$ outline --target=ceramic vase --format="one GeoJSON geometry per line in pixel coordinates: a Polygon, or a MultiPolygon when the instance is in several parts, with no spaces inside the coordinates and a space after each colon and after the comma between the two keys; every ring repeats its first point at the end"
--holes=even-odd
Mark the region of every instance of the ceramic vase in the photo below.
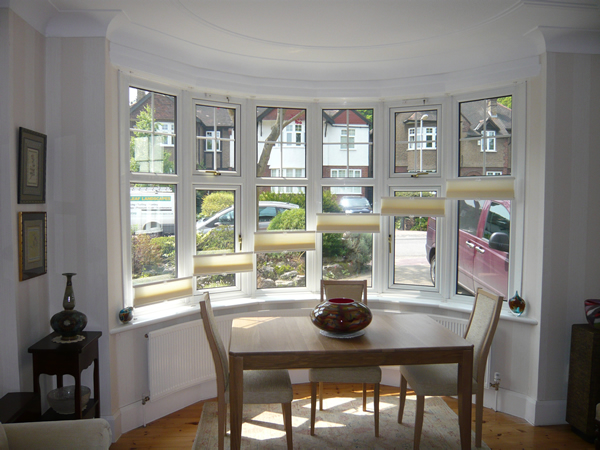
{"type": "Polygon", "coordinates": [[[584,301],[584,306],[585,310],[586,318],[588,322],[592,327],[600,329],[600,299],[588,299],[584,301]]]}
{"type": "Polygon", "coordinates": [[[523,298],[519,296],[518,291],[514,294],[516,295],[509,299],[508,304],[510,309],[513,314],[517,316],[521,316],[523,313],[525,309],[526,304],[524,299],[523,298]]]}
{"type": "Polygon", "coordinates": [[[80,332],[84,329],[87,324],[87,318],[85,314],[75,310],[75,298],[71,279],[76,273],[64,273],[67,279],[65,291],[63,299],[63,306],[64,310],[57,313],[52,317],[50,323],[53,330],[59,334],[63,340],[67,341],[77,339],[80,332]]]}
{"type": "Polygon", "coordinates": [[[323,331],[331,333],[346,334],[355,333],[367,327],[372,322],[372,314],[369,308],[362,303],[346,298],[333,298],[317,305],[311,313],[311,319],[313,324],[323,331]]]}

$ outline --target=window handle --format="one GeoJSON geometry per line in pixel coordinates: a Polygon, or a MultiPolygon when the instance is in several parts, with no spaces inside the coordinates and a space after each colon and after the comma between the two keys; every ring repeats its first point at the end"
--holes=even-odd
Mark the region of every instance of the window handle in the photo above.
{"type": "Polygon", "coordinates": [[[388,236],[389,252],[391,255],[392,251],[392,236],[390,233],[388,236]]]}
{"type": "Polygon", "coordinates": [[[242,251],[242,238],[241,233],[238,237],[239,246],[239,250],[242,251]]]}
{"type": "Polygon", "coordinates": [[[418,172],[410,175],[412,176],[410,177],[417,178],[422,175],[426,175],[429,173],[427,172],[418,172]]]}
{"type": "Polygon", "coordinates": [[[212,174],[216,176],[220,176],[221,174],[220,172],[212,170],[207,171],[205,172],[208,173],[212,174]]]}

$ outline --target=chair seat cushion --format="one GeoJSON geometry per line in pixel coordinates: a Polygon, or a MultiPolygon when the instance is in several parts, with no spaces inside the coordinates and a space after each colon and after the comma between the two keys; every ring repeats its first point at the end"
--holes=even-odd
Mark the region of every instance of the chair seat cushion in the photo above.
{"type": "Polygon", "coordinates": [[[381,383],[381,368],[377,366],[368,366],[366,367],[354,367],[332,368],[315,368],[309,369],[309,381],[314,382],[364,383],[381,383]]]}
{"type": "MultiPolygon", "coordinates": [[[[290,403],[293,399],[293,390],[288,370],[243,370],[243,403],[248,404],[290,403]]],[[[229,389],[226,390],[226,401],[229,402],[229,389]]]]}
{"type": "MultiPolygon", "coordinates": [[[[452,396],[458,394],[457,388],[458,364],[432,364],[430,365],[417,365],[401,366],[400,371],[407,381],[409,386],[414,390],[416,395],[437,396],[452,396]]],[[[477,384],[473,379],[472,389],[474,394],[476,392],[477,384]]]]}

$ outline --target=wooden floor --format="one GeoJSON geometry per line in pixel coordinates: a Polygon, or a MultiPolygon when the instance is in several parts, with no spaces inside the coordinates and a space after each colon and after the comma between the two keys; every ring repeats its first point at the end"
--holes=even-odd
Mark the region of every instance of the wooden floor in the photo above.
{"type": "MultiPolygon", "coordinates": [[[[567,448],[571,450],[594,449],[594,446],[573,433],[569,425],[537,427],[532,426],[522,419],[485,408],[483,419],[483,440],[492,450],[539,449],[560,449],[567,448]]],[[[203,402],[199,402],[147,425],[124,434],[117,442],[111,446],[111,450],[154,449],[190,449],[194,440],[202,409],[203,402]]],[[[325,396],[361,396],[361,387],[357,385],[345,385],[325,384],[325,396]]],[[[294,399],[310,398],[309,383],[294,385],[294,399]]],[[[381,396],[398,396],[398,387],[381,386],[381,396]]],[[[451,408],[457,411],[457,401],[451,398],[444,398],[451,408]]],[[[476,413],[473,407],[473,420],[476,413]]]]}

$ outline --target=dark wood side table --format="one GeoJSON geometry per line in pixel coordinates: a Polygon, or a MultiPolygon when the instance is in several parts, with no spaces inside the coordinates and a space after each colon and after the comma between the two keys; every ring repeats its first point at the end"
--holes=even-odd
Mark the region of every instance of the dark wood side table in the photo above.
{"type": "Polygon", "coordinates": [[[587,324],[574,324],[572,327],[567,401],[566,420],[576,432],[592,443],[596,434],[595,425],[596,404],[600,403],[600,329],[594,328],[587,324]]]}
{"type": "Polygon", "coordinates": [[[98,347],[98,342],[101,332],[85,331],[81,333],[86,338],[82,341],[70,343],[57,343],[52,340],[60,335],[52,333],[27,349],[33,356],[34,392],[40,396],[40,388],[39,375],[44,374],[57,375],[57,387],[63,387],[63,375],[70,375],[74,377],[76,389],[75,394],[75,413],[70,415],[59,414],[50,407],[42,416],[42,420],[62,420],[100,417],[100,397],[98,347]],[[81,408],[81,372],[89,367],[94,362],[93,377],[93,394],[84,409],[81,408]]]}
{"type": "Polygon", "coordinates": [[[32,392],[13,392],[5,394],[0,400],[0,423],[12,423],[38,421],[40,417],[40,404],[39,395],[32,392]]]}

